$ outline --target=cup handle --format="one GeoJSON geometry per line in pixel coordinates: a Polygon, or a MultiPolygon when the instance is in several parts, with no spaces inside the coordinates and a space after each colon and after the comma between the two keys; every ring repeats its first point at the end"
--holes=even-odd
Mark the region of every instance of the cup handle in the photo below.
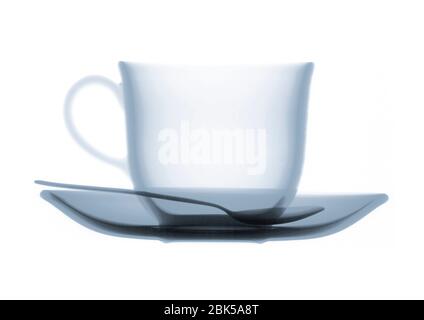
{"type": "Polygon", "coordinates": [[[76,82],[69,90],[66,96],[64,104],[64,115],[66,127],[73,138],[86,152],[103,161],[121,169],[127,172],[127,160],[112,157],[100,151],[94,147],[80,134],[75,125],[72,116],[72,110],[74,99],[80,90],[85,87],[94,84],[101,85],[113,92],[121,106],[123,107],[122,91],[120,85],[105,77],[96,75],[92,75],[83,78],[76,82]]]}

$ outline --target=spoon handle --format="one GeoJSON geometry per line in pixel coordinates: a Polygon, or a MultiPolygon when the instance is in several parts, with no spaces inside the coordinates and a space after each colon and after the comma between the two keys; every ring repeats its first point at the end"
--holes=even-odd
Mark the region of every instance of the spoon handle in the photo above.
{"type": "Polygon", "coordinates": [[[52,187],[71,189],[108,192],[117,193],[137,195],[152,198],[174,201],[207,206],[214,207],[219,209],[229,214],[229,210],[219,205],[209,202],[182,197],[162,194],[154,193],[150,192],[119,188],[102,187],[96,186],[82,185],[53,182],[42,180],[35,180],[34,182],[37,184],[52,187]]]}

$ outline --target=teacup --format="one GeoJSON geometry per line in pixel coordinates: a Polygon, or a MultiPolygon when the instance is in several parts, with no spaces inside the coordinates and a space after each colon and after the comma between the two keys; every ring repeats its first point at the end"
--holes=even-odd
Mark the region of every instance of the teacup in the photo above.
{"type": "MultiPolygon", "coordinates": [[[[71,134],[84,149],[98,158],[124,170],[129,173],[135,189],[171,195],[188,196],[192,198],[216,203],[233,210],[243,210],[278,206],[287,207],[295,196],[303,164],[308,96],[313,63],[301,63],[274,65],[239,65],[217,66],[181,65],[157,65],[127,62],[120,62],[121,85],[101,76],[91,76],[81,79],[70,89],[65,102],[66,123],[71,134]],[[103,85],[112,91],[123,104],[126,118],[128,156],[126,160],[115,159],[99,151],[85,140],[78,132],[71,119],[70,114],[73,100],[80,88],[93,83],[103,85]]],[[[152,200],[154,205],[167,212],[185,214],[186,206],[160,200],[152,200]]],[[[197,208],[198,212],[207,212],[211,208],[197,208]]]]}

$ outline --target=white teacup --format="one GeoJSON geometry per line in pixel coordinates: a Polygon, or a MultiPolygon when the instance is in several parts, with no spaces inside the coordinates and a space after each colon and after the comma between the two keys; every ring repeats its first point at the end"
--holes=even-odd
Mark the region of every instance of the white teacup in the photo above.
{"type": "MultiPolygon", "coordinates": [[[[303,164],[308,94],[313,67],[312,63],[272,65],[194,66],[174,65],[155,65],[126,62],[119,62],[122,85],[100,76],[89,76],[78,81],[69,91],[65,105],[67,127],[74,138],[85,150],[102,160],[127,171],[130,175],[135,189],[166,194],[184,196],[216,203],[233,210],[243,210],[278,206],[287,207],[295,196],[303,164]],[[69,115],[74,97],[80,88],[93,82],[108,87],[123,103],[126,116],[128,156],[125,161],[109,157],[90,145],[78,132],[69,115]]],[[[185,214],[186,206],[160,200],[153,200],[153,204],[168,212],[185,214]]],[[[211,208],[197,208],[198,212],[210,212],[211,208]]]]}

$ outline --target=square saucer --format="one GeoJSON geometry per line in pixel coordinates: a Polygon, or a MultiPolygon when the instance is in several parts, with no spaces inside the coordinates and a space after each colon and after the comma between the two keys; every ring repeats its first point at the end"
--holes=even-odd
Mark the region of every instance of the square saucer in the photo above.
{"type": "Polygon", "coordinates": [[[389,199],[386,194],[320,195],[297,195],[291,206],[298,207],[319,206],[325,209],[315,214],[299,220],[282,224],[267,226],[255,226],[243,224],[234,220],[224,213],[179,215],[173,218],[172,223],[164,224],[147,206],[143,197],[135,195],[96,191],[45,190],[41,192],[41,197],[78,223],[88,228],[109,235],[145,239],[158,239],[164,241],[244,241],[261,242],[271,240],[307,239],[325,236],[341,231],[358,221],[389,199]]]}

